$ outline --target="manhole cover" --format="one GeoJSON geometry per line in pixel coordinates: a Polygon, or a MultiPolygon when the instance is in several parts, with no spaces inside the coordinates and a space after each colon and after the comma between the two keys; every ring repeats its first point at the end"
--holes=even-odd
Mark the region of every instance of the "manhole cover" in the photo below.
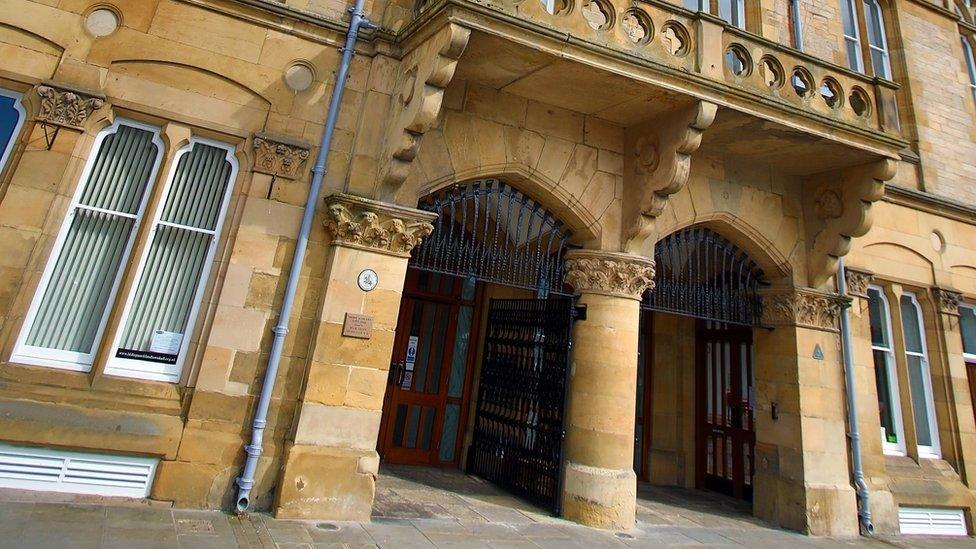
{"type": "Polygon", "coordinates": [[[321,530],[332,531],[339,530],[338,526],[331,523],[324,522],[316,524],[316,528],[321,530]]]}
{"type": "Polygon", "coordinates": [[[627,540],[631,540],[635,539],[633,535],[628,533],[622,532],[615,533],[615,535],[618,538],[627,540]]]}

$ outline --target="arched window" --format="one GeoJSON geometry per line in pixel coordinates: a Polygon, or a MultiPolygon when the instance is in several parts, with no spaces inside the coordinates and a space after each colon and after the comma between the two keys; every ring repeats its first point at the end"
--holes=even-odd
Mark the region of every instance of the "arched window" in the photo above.
{"type": "Polygon", "coordinates": [[[683,6],[689,10],[710,13],[741,29],[746,29],[745,16],[745,0],[684,0],[683,6]]]}
{"type": "Polygon", "coordinates": [[[882,8],[878,0],[840,0],[841,14],[844,33],[844,43],[849,67],[854,70],[887,79],[892,79],[890,59],[882,8]],[[866,29],[866,40],[862,40],[861,29],[866,29]],[[866,66],[865,59],[869,59],[869,66],[866,66]]]}
{"type": "Polygon", "coordinates": [[[966,67],[969,79],[969,84],[971,92],[976,101],[976,62],[974,62],[974,56],[972,48],[966,37],[961,37],[961,41],[963,50],[966,67]]]}

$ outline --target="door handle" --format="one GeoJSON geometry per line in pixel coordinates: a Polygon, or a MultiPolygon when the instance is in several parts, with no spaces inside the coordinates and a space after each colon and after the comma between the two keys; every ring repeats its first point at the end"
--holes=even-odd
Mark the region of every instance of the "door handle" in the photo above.
{"type": "Polygon", "coordinates": [[[405,371],[405,364],[402,360],[398,362],[392,362],[390,368],[388,378],[388,384],[395,384],[399,386],[402,383],[405,371]]]}

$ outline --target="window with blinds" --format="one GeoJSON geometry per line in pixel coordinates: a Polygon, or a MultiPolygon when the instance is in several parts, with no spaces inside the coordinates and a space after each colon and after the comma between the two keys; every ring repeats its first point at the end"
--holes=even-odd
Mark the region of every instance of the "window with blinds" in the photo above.
{"type": "Polygon", "coordinates": [[[151,184],[161,161],[163,148],[158,128],[126,120],[118,120],[97,136],[92,152],[55,244],[22,329],[12,360],[72,370],[90,371],[94,350],[102,334],[110,307],[122,275],[124,262],[130,251],[151,184]]]}
{"type": "Polygon", "coordinates": [[[870,331],[873,357],[883,451],[888,454],[905,455],[905,448],[899,392],[898,377],[895,368],[895,355],[891,335],[892,331],[889,304],[882,288],[871,285],[868,290],[870,331]]]}
{"type": "Polygon", "coordinates": [[[1,174],[11,154],[18,135],[25,119],[25,111],[22,105],[22,97],[19,93],[0,88],[0,172],[1,174]]]}
{"type": "Polygon", "coordinates": [[[167,181],[139,265],[105,372],[110,374],[173,382],[178,381],[193,325],[215,249],[236,169],[232,145],[195,138],[189,146],[178,152],[174,168],[167,181]]]}
{"type": "Polygon", "coordinates": [[[916,434],[918,453],[920,457],[940,458],[939,436],[934,405],[931,376],[927,354],[923,319],[920,305],[914,293],[905,292],[900,299],[905,347],[905,353],[916,434]]]}

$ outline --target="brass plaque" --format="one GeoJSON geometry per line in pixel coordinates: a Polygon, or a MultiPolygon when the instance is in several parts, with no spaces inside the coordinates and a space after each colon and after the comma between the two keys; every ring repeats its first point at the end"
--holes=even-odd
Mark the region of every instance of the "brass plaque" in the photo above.
{"type": "Polygon", "coordinates": [[[370,339],[372,330],[372,316],[363,314],[351,313],[345,313],[342,335],[346,337],[365,339],[370,339]]]}

